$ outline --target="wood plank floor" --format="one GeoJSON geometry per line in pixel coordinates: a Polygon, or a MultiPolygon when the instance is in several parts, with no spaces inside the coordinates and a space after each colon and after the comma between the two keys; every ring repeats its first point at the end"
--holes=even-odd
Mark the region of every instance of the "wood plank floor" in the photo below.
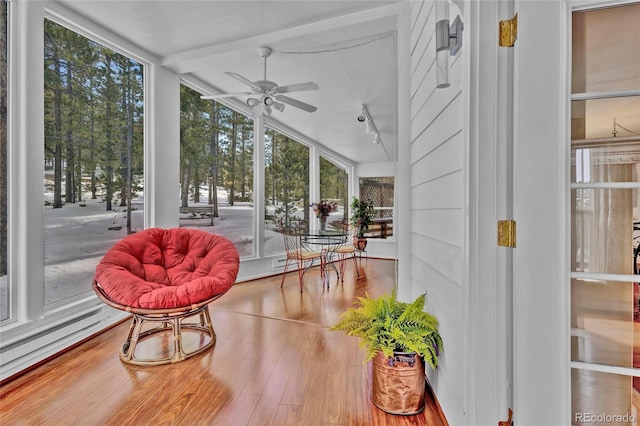
{"type": "MultiPolygon", "coordinates": [[[[395,261],[370,259],[360,270],[361,276],[358,280],[352,263],[348,264],[344,283],[337,283],[333,272],[330,289],[323,290],[318,272],[311,270],[305,276],[304,292],[300,294],[296,272],[287,275],[284,288],[280,289],[280,276],[237,284],[224,296],[209,306],[218,341],[213,349],[177,364],[148,367],[131,366],[121,362],[117,354],[130,326],[128,322],[119,325],[4,385],[0,390],[0,425],[330,425],[447,425],[430,394],[424,412],[413,416],[389,415],[374,406],[369,399],[370,363],[363,364],[364,354],[358,345],[358,339],[327,330],[345,308],[355,303],[357,297],[367,292],[373,296],[391,291],[395,281],[395,261]]],[[[159,350],[148,343],[139,347],[143,351],[159,350]]],[[[185,336],[185,346],[195,343],[185,336]]]]}

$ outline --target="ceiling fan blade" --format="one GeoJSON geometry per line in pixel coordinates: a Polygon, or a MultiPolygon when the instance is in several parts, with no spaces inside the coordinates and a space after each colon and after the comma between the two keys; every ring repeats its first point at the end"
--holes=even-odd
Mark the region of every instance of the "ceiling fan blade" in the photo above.
{"type": "Polygon", "coordinates": [[[298,108],[304,110],[308,112],[313,112],[317,110],[317,107],[311,105],[295,99],[282,95],[278,95],[277,94],[276,99],[281,102],[298,108]]]}
{"type": "Polygon", "coordinates": [[[303,91],[318,90],[319,86],[313,82],[306,82],[302,83],[280,86],[276,89],[276,93],[289,93],[299,91],[303,91]]]}
{"type": "Polygon", "coordinates": [[[247,85],[257,92],[261,92],[262,90],[260,87],[253,82],[240,75],[236,73],[230,72],[223,72],[227,75],[247,85]]]}
{"type": "Polygon", "coordinates": [[[236,93],[217,94],[215,95],[203,95],[202,94],[201,99],[215,99],[229,97],[235,97],[240,96],[253,95],[253,92],[238,92],[236,93]]]}

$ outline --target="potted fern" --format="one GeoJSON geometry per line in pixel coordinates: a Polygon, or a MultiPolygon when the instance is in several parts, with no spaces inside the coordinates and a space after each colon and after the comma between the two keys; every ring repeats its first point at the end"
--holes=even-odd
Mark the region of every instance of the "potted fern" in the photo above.
{"type": "Polygon", "coordinates": [[[366,297],[359,297],[359,304],[345,311],[338,322],[330,329],[344,331],[349,335],[361,338],[360,345],[366,350],[366,361],[372,361],[372,385],[371,394],[372,402],[379,408],[388,413],[409,415],[419,413],[424,408],[425,378],[425,361],[434,370],[437,366],[439,354],[444,345],[438,330],[438,321],[434,316],[423,310],[426,296],[422,295],[411,303],[397,301],[395,290],[391,295],[386,294],[375,299],[366,294],[366,297]]]}

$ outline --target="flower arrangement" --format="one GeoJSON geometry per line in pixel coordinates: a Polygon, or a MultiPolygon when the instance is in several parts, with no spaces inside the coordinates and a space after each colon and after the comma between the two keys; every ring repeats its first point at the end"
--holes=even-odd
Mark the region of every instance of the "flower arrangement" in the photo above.
{"type": "Polygon", "coordinates": [[[321,200],[320,202],[316,202],[309,204],[313,209],[315,213],[317,218],[323,219],[328,217],[330,213],[336,211],[338,207],[337,203],[333,201],[321,200]]]}

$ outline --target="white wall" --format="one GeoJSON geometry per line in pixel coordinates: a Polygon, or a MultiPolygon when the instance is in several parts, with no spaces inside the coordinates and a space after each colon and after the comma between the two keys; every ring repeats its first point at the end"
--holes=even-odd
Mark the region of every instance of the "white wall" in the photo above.
{"type": "MultiPolygon", "coordinates": [[[[464,137],[463,131],[465,111],[462,89],[463,62],[462,53],[450,58],[450,87],[436,90],[435,57],[435,7],[433,2],[412,2],[411,21],[411,88],[410,162],[411,232],[411,294],[413,298],[426,292],[427,296],[426,309],[439,319],[444,348],[437,371],[426,373],[450,424],[464,424],[464,319],[464,236],[465,232],[464,137]]],[[[455,5],[450,5],[453,18],[459,13],[455,5]]]]}

